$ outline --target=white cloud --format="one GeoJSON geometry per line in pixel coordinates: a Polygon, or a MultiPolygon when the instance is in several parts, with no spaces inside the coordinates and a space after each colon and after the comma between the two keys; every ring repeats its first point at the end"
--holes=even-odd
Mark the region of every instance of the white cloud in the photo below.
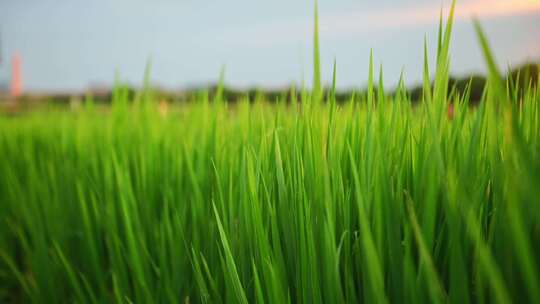
{"type": "MultiPolygon", "coordinates": [[[[438,23],[441,10],[441,6],[432,5],[428,6],[418,6],[396,9],[373,10],[369,11],[357,10],[336,13],[329,15],[321,14],[319,22],[319,29],[322,37],[342,38],[391,29],[422,26],[438,23]]],[[[304,41],[310,38],[312,34],[312,20],[307,19],[255,25],[249,28],[226,29],[218,36],[221,41],[257,47],[265,47],[278,44],[289,43],[297,41],[304,41]]],[[[540,16],[540,1],[530,0],[476,0],[471,2],[457,3],[455,11],[455,22],[469,20],[475,16],[483,20],[507,16],[512,16],[528,14],[536,14],[540,16]]],[[[443,18],[447,17],[449,9],[449,4],[443,10],[443,18]]]]}

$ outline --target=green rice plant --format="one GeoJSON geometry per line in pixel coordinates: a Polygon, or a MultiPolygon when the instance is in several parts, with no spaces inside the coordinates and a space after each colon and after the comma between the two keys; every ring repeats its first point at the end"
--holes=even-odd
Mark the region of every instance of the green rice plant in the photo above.
{"type": "Polygon", "coordinates": [[[367,93],[358,93],[346,104],[335,103],[337,65],[334,61],[332,88],[324,97],[320,77],[317,19],[315,15],[313,90],[302,89],[299,101],[293,87],[290,104],[283,98],[274,104],[252,95],[233,105],[226,102],[222,76],[217,94],[211,98],[204,91],[188,104],[171,107],[167,113],[159,112],[156,97],[148,85],[130,101],[127,89],[119,80],[113,92],[112,106],[101,112],[87,96],[84,108],[77,111],[40,110],[13,117],[0,115],[0,301],[10,303],[153,303],[447,303],[539,303],[540,209],[540,84],[504,83],[479,23],[475,24],[490,78],[478,107],[472,107],[469,88],[462,95],[448,87],[453,7],[446,25],[440,22],[436,68],[432,86],[425,46],[423,98],[414,106],[401,77],[395,95],[385,95],[381,66],[377,86],[372,55],[369,64],[367,93]]]}

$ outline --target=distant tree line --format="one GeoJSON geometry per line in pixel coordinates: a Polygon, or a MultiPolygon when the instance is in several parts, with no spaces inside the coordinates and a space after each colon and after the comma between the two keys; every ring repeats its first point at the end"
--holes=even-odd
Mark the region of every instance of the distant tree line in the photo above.
{"type": "MultiPolygon", "coordinates": [[[[223,98],[230,102],[235,102],[249,97],[251,101],[260,98],[271,102],[281,100],[285,100],[290,103],[293,100],[300,100],[302,92],[297,88],[295,89],[289,88],[278,90],[251,89],[249,90],[237,90],[230,88],[223,88],[223,98]]],[[[470,76],[458,78],[452,77],[449,80],[448,93],[453,93],[463,95],[469,89],[470,99],[473,104],[480,102],[487,80],[486,76],[480,75],[470,75],[470,76]]],[[[534,87],[538,85],[539,69],[538,65],[532,64],[526,64],[512,70],[506,75],[504,80],[515,87],[526,89],[529,85],[534,87]]],[[[176,100],[183,101],[193,100],[194,96],[207,89],[209,93],[209,99],[212,100],[217,92],[217,86],[212,86],[209,88],[204,88],[185,90],[181,96],[177,96],[176,100]]],[[[356,90],[337,91],[335,94],[336,102],[341,103],[349,101],[353,98],[361,96],[365,96],[366,89],[361,90],[356,90]]],[[[407,93],[413,102],[418,102],[422,100],[423,89],[421,84],[410,88],[406,88],[407,93]]],[[[395,90],[391,91],[386,91],[384,95],[391,96],[397,93],[395,90]]],[[[329,94],[330,88],[326,87],[324,90],[324,97],[329,94]]],[[[375,93],[378,93],[378,88],[374,87],[375,93]]]]}
{"type": "MultiPolygon", "coordinates": [[[[242,90],[226,87],[221,89],[221,94],[224,101],[234,103],[247,98],[251,101],[259,99],[271,102],[301,100],[301,89],[291,87],[273,90],[254,88],[246,90],[242,90]]],[[[208,100],[213,101],[218,91],[218,85],[204,87],[192,88],[179,91],[170,91],[153,88],[154,97],[160,101],[175,102],[187,102],[194,100],[202,94],[207,94],[208,100]]],[[[448,93],[464,94],[469,88],[470,99],[473,104],[481,100],[483,91],[487,81],[486,77],[481,75],[473,75],[456,79],[451,77],[449,81],[448,93]]],[[[526,64],[508,72],[504,79],[510,84],[522,88],[538,85],[539,67],[534,64],[526,64]]],[[[74,96],[70,94],[57,94],[53,95],[41,96],[38,99],[59,104],[69,104],[75,97],[83,101],[87,96],[74,96]]],[[[347,90],[335,92],[336,102],[341,103],[349,101],[353,98],[358,99],[366,94],[366,89],[358,90],[347,90]]],[[[112,99],[113,92],[109,90],[101,90],[97,92],[88,91],[87,95],[96,103],[109,103],[112,99]]],[[[411,87],[405,91],[413,102],[421,101],[423,92],[422,85],[411,87]]],[[[134,100],[140,91],[131,87],[125,87],[129,100],[134,100]]],[[[36,96],[21,96],[20,101],[36,101],[36,96]]],[[[385,91],[386,96],[393,96],[397,91],[385,91]]],[[[330,88],[326,87],[323,92],[324,96],[328,96],[330,88]]],[[[374,87],[375,93],[379,92],[378,87],[374,87]]]]}

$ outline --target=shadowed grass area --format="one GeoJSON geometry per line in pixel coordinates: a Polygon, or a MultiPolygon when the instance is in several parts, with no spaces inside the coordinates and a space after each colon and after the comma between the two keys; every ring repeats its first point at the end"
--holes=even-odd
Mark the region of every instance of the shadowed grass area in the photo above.
{"type": "Polygon", "coordinates": [[[478,108],[468,108],[469,94],[447,94],[452,12],[446,25],[441,24],[435,79],[431,86],[427,59],[422,103],[413,108],[402,81],[392,98],[373,88],[374,71],[370,60],[368,93],[338,107],[335,101],[335,81],[327,97],[321,94],[316,30],[314,92],[302,90],[301,99],[269,105],[264,100],[244,100],[231,108],[219,93],[211,101],[204,92],[183,108],[160,108],[149,87],[129,101],[127,89],[120,84],[114,89],[111,112],[96,111],[90,99],[79,112],[36,112],[13,118],[0,116],[0,302],[77,303],[200,303],[484,303],[540,303],[539,267],[540,245],[540,140],[539,87],[503,83],[479,24],[476,31],[490,71],[489,80],[478,108]]]}

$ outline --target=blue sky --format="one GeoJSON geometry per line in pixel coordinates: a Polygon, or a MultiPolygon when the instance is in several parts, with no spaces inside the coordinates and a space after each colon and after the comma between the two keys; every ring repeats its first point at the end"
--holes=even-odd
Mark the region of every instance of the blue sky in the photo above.
{"type": "MultiPolygon", "coordinates": [[[[38,91],[77,90],[111,84],[117,70],[122,79],[136,85],[140,85],[148,58],[153,58],[152,81],[169,89],[209,83],[216,80],[221,66],[226,65],[226,83],[236,86],[278,87],[294,82],[311,81],[313,4],[310,0],[283,0],[261,1],[235,0],[222,1],[168,0],[24,0],[1,0],[0,5],[0,28],[4,61],[0,67],[0,82],[9,78],[9,69],[6,60],[17,51],[23,58],[24,89],[38,91]]],[[[351,0],[319,0],[321,51],[323,79],[328,82],[331,77],[332,62],[336,57],[338,66],[338,83],[340,87],[364,86],[366,82],[369,51],[373,47],[375,63],[383,65],[387,85],[395,84],[402,68],[409,85],[421,79],[423,39],[427,36],[432,62],[435,50],[438,15],[442,5],[446,12],[451,1],[416,0],[383,1],[351,0]]],[[[540,59],[540,0],[458,0],[456,23],[452,44],[452,73],[458,75],[483,71],[483,63],[470,20],[472,15],[478,16],[485,28],[499,63],[502,67],[540,59]]]]}

